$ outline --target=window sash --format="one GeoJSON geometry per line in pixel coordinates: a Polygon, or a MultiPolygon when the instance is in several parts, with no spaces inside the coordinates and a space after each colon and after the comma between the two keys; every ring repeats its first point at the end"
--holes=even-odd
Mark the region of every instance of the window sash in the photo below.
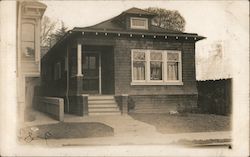
{"type": "Polygon", "coordinates": [[[137,49],[133,49],[131,55],[131,61],[132,79],[132,83],[140,82],[149,83],[147,84],[158,83],[176,83],[181,85],[182,83],[182,68],[181,55],[181,51],[171,50],[149,50],[137,49]],[[143,60],[145,62],[145,70],[144,68],[145,74],[145,78],[144,80],[140,80],[136,79],[134,69],[134,62],[141,62],[142,60],[134,60],[133,57],[134,56],[133,53],[138,51],[141,52],[143,51],[145,54],[145,61],[143,60]],[[152,77],[152,66],[151,68],[153,62],[157,63],[158,61],[158,64],[161,63],[161,67],[157,67],[161,69],[161,74],[157,74],[160,76],[155,75],[156,77],[154,80],[152,77]],[[176,73],[172,76],[168,76],[169,74],[169,66],[168,68],[169,63],[173,63],[172,64],[176,63],[177,65],[176,73]],[[178,60],[168,60],[168,53],[171,53],[178,54],[178,60]],[[161,53],[161,60],[159,59],[155,59],[151,60],[152,57],[149,55],[152,53],[161,53]],[[169,78],[174,78],[176,75],[177,79],[171,79],[169,78]],[[158,77],[160,79],[155,79],[158,77]]]}
{"type": "Polygon", "coordinates": [[[132,17],[130,19],[130,27],[133,29],[148,29],[148,19],[146,18],[132,17]],[[144,21],[145,25],[135,25],[135,21],[137,20],[138,21],[144,21]]]}

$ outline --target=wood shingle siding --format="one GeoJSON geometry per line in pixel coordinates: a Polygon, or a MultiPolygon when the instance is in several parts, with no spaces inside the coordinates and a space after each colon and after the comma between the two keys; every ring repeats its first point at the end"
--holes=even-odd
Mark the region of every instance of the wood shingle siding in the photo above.
{"type": "Polygon", "coordinates": [[[185,47],[182,43],[163,42],[143,40],[142,39],[138,40],[132,39],[134,40],[128,40],[120,39],[116,40],[116,44],[114,48],[115,62],[115,93],[120,94],[126,93],[129,94],[153,94],[151,93],[158,94],[187,94],[191,93],[193,94],[197,94],[195,75],[194,51],[194,43],[185,43],[185,47]],[[131,75],[131,49],[144,49],[167,50],[182,50],[182,71],[183,81],[184,85],[177,86],[173,85],[168,86],[164,85],[163,86],[155,85],[140,85],[131,86],[130,84],[132,80],[131,75]]]}

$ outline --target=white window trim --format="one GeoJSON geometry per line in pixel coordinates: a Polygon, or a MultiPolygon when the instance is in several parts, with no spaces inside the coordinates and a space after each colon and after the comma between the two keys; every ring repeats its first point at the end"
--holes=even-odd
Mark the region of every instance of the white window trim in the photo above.
{"type": "Polygon", "coordinates": [[[181,51],[173,50],[155,50],[137,49],[132,49],[131,52],[131,81],[132,79],[131,85],[183,85],[182,78],[182,64],[181,51]],[[162,54],[163,59],[162,61],[163,65],[162,74],[162,80],[150,80],[150,52],[153,52],[161,52],[162,54]],[[133,55],[134,51],[144,51],[145,53],[145,63],[146,61],[145,70],[145,80],[134,80],[133,77],[134,79],[133,73],[134,75],[133,68],[133,55]],[[171,52],[172,53],[177,53],[179,54],[178,71],[179,80],[167,80],[167,54],[171,52]]]}
{"type": "Polygon", "coordinates": [[[143,29],[148,30],[148,19],[146,18],[132,17],[130,19],[130,28],[133,29],[143,29]],[[132,25],[132,21],[135,20],[145,20],[146,25],[144,26],[138,26],[132,25]]]}
{"type": "MultiPolygon", "coordinates": [[[[40,31],[41,23],[40,25],[41,20],[38,18],[27,18],[26,20],[25,18],[21,24],[21,31],[22,29],[22,25],[25,24],[30,24],[34,25],[34,44],[35,58],[35,62],[38,63],[39,63],[38,65],[40,66],[40,31]]],[[[38,68],[40,69],[40,67],[38,68]]],[[[21,38],[22,40],[22,37],[21,38]]]]}

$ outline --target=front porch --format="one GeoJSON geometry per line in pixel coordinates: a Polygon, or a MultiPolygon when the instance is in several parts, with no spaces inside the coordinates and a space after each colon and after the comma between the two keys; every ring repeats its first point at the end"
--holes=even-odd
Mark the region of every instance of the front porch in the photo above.
{"type": "Polygon", "coordinates": [[[83,94],[100,95],[109,95],[115,93],[114,84],[114,52],[112,46],[106,46],[88,45],[78,44],[76,48],[72,48],[68,59],[69,63],[68,65],[69,67],[69,95],[75,95],[73,94],[79,95],[83,94]]]}
{"type": "Polygon", "coordinates": [[[65,113],[75,114],[80,116],[89,115],[106,115],[121,114],[120,110],[117,104],[114,96],[115,92],[114,83],[115,83],[114,76],[114,53],[113,46],[108,45],[92,45],[79,43],[73,47],[67,54],[68,58],[68,71],[69,75],[68,82],[68,89],[66,93],[64,109],[65,113]]]}

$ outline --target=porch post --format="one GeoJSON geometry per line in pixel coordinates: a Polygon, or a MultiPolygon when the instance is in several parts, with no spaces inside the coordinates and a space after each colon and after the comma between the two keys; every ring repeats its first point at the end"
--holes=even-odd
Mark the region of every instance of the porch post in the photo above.
{"type": "Polygon", "coordinates": [[[82,44],[78,43],[77,46],[77,76],[83,76],[82,71],[82,44]]]}

